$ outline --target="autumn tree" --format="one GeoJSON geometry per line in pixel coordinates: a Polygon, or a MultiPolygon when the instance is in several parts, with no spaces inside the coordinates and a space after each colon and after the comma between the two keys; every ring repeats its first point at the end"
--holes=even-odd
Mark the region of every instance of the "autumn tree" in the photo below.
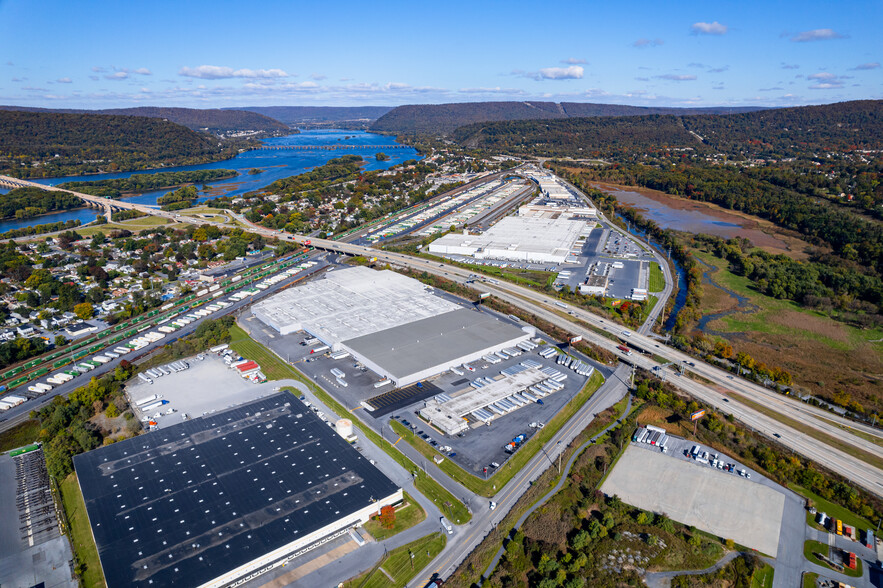
{"type": "Polygon", "coordinates": [[[381,508],[379,519],[381,526],[385,529],[392,529],[394,526],[396,518],[395,509],[393,506],[388,505],[381,508]]]}

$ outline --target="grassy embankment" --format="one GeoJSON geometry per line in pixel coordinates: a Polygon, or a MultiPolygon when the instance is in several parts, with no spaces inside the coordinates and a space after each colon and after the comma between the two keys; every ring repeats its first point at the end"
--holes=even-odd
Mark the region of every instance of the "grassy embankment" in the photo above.
{"type": "MultiPolygon", "coordinates": [[[[871,524],[868,520],[839,505],[833,503],[814,493],[807,489],[795,484],[788,484],[788,488],[807,499],[812,501],[812,503],[818,511],[823,512],[832,518],[841,520],[844,524],[855,528],[857,531],[862,530],[874,529],[876,525],[871,524]]],[[[816,523],[814,515],[807,512],[807,523],[812,526],[818,529],[824,529],[816,523]]]]}
{"type": "Polygon", "coordinates": [[[97,550],[92,534],[86,511],[83,497],[75,473],[71,473],[60,484],[61,496],[69,527],[68,534],[75,556],[79,564],[85,568],[81,577],[82,586],[86,588],[97,588],[106,585],[101,567],[97,550]]]}
{"type": "Polygon", "coordinates": [[[365,530],[369,532],[375,540],[380,541],[384,540],[416,525],[426,519],[426,513],[412,497],[404,492],[404,504],[396,510],[395,522],[391,529],[383,528],[376,515],[364,525],[365,530]]]}
{"type": "Polygon", "coordinates": [[[836,570],[823,560],[816,556],[817,552],[830,558],[830,549],[828,545],[814,540],[807,540],[804,544],[804,555],[807,560],[816,564],[832,570],[838,571],[848,576],[857,578],[863,576],[863,563],[861,559],[856,558],[856,569],[851,569],[845,566],[841,570],[836,570]]]}
{"type": "MultiPolygon", "coordinates": [[[[866,376],[883,371],[883,336],[883,328],[860,329],[835,320],[820,312],[804,308],[791,301],[773,298],[760,293],[754,289],[750,280],[729,271],[727,262],[699,249],[691,249],[694,256],[715,269],[709,273],[714,282],[746,298],[747,302],[756,306],[757,310],[731,314],[709,323],[710,329],[724,333],[732,333],[735,346],[770,365],[779,366],[792,374],[797,385],[821,396],[828,396],[837,389],[849,392],[854,399],[867,407],[883,408],[883,399],[879,397],[878,382],[866,376]]],[[[736,307],[736,302],[729,294],[706,282],[703,288],[701,307],[707,315],[736,307]]]]}
{"type": "Polygon", "coordinates": [[[648,288],[650,292],[660,292],[664,290],[665,286],[665,277],[658,263],[656,262],[651,262],[648,288]]]}
{"type": "Polygon", "coordinates": [[[392,551],[373,568],[367,572],[343,584],[344,588],[376,588],[403,587],[424,567],[443,550],[446,543],[447,537],[439,532],[417,540],[392,551]]]}
{"type": "MultiPolygon", "coordinates": [[[[567,422],[594,393],[604,381],[597,369],[581,391],[538,432],[521,447],[505,464],[486,480],[472,475],[447,458],[438,467],[453,479],[476,494],[488,497],[492,496],[510,480],[567,422]]],[[[413,432],[393,419],[390,423],[393,430],[429,460],[441,454],[413,432]]]]}
{"type": "Polygon", "coordinates": [[[771,588],[773,583],[774,573],[774,568],[766,562],[763,567],[754,572],[752,577],[751,588],[771,588]]]}
{"type": "MultiPolygon", "coordinates": [[[[465,505],[434,480],[423,472],[403,454],[378,434],[362,423],[360,419],[302,374],[282,360],[271,351],[251,338],[241,327],[234,325],[230,330],[231,338],[230,347],[239,354],[257,362],[269,380],[292,379],[302,382],[330,409],[334,411],[338,416],[350,418],[360,429],[364,435],[393,458],[406,470],[413,473],[415,486],[420,492],[435,503],[442,512],[447,512],[455,524],[464,524],[471,520],[471,515],[465,505]]],[[[295,394],[300,394],[296,390],[288,388],[295,394]]]]}
{"type": "Polygon", "coordinates": [[[40,425],[38,420],[33,419],[24,422],[6,431],[0,433],[0,453],[6,452],[29,444],[37,441],[39,437],[40,425]]]}
{"type": "Polygon", "coordinates": [[[802,579],[802,588],[816,588],[819,575],[818,573],[814,573],[804,572],[802,579]]]}

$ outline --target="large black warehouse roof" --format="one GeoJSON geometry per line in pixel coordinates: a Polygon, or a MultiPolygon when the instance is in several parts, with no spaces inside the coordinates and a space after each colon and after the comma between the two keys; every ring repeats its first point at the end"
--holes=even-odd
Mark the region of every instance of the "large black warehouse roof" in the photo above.
{"type": "Polygon", "coordinates": [[[316,531],[397,492],[395,485],[290,393],[280,393],[247,404],[104,447],[75,457],[74,462],[109,588],[136,586],[198,586],[316,531]]]}

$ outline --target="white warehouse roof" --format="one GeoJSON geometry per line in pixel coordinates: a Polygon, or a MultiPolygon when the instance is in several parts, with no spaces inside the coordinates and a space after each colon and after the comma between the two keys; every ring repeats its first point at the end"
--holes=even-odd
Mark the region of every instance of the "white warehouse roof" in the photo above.
{"type": "Polygon", "coordinates": [[[481,235],[451,234],[443,236],[429,245],[429,252],[446,255],[466,255],[481,259],[496,259],[545,263],[564,263],[577,239],[588,226],[582,221],[553,218],[507,217],[501,220],[481,235]]]}
{"type": "Polygon", "coordinates": [[[432,294],[418,281],[389,270],[377,271],[363,267],[352,267],[328,273],[325,278],[283,291],[254,306],[252,311],[255,316],[284,335],[303,329],[337,350],[341,341],[352,339],[418,320],[436,316],[462,308],[455,304],[432,294]]]}

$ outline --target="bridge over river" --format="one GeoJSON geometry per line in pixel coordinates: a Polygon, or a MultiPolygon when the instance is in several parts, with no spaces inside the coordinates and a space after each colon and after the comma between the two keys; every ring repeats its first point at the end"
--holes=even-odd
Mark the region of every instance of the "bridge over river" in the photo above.
{"type": "Polygon", "coordinates": [[[327,150],[331,151],[336,150],[349,150],[372,149],[386,150],[399,149],[406,149],[411,147],[404,145],[393,144],[387,145],[359,145],[337,144],[329,145],[266,145],[256,148],[260,150],[327,150]]]}
{"type": "Polygon", "coordinates": [[[135,210],[150,215],[157,215],[158,211],[156,206],[132,203],[82,193],[19,179],[7,176],[0,175],[0,187],[11,188],[31,187],[49,191],[57,191],[69,193],[81,199],[85,206],[98,209],[103,210],[106,218],[110,222],[112,212],[124,210],[135,210]]]}

